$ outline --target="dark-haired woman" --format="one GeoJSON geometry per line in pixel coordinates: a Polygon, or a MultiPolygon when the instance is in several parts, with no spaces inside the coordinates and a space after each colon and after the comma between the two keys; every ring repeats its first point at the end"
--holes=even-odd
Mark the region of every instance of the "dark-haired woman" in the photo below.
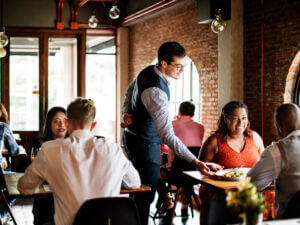
{"type": "MultiPolygon", "coordinates": [[[[260,136],[254,131],[250,130],[250,124],[248,120],[248,110],[246,105],[240,102],[235,101],[231,101],[224,106],[218,122],[218,130],[208,138],[203,145],[201,150],[200,159],[205,162],[215,162],[225,167],[223,168],[233,168],[246,167],[251,168],[258,160],[264,148],[263,142],[260,136]]],[[[224,195],[224,193],[219,193],[206,187],[202,186],[199,193],[202,200],[202,209],[200,214],[201,216],[200,220],[202,225],[208,223],[207,219],[212,217],[208,217],[207,207],[210,200],[218,197],[224,195]]],[[[218,219],[217,216],[211,219],[218,219]]]]}
{"type": "MultiPolygon", "coordinates": [[[[66,117],[66,110],[61,107],[54,107],[49,110],[47,114],[45,123],[42,136],[39,139],[39,143],[36,145],[40,145],[45,142],[53,140],[59,138],[66,138],[67,130],[64,121],[66,117]]],[[[32,210],[34,217],[34,225],[41,225],[46,223],[50,223],[54,224],[54,204],[53,197],[48,198],[34,198],[33,210],[32,210]]]]}

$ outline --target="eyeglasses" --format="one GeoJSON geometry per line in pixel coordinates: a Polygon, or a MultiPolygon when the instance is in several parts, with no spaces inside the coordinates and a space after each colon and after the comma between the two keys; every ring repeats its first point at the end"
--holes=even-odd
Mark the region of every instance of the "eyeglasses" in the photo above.
{"type": "Polygon", "coordinates": [[[183,70],[186,65],[178,64],[170,64],[172,63],[168,64],[176,68],[177,72],[178,72],[182,70],[183,70]]]}

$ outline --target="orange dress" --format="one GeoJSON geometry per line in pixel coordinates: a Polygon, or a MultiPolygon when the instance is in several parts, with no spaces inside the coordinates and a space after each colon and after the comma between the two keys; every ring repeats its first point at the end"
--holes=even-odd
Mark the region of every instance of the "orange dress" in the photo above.
{"type": "MultiPolygon", "coordinates": [[[[251,168],[259,160],[260,156],[259,149],[254,140],[253,133],[250,129],[249,133],[250,137],[246,136],[246,142],[244,148],[240,153],[231,148],[226,141],[222,141],[221,133],[215,133],[214,135],[216,136],[218,144],[218,151],[213,160],[213,162],[217,163],[221,165],[225,168],[231,168],[246,167],[251,168]]],[[[206,213],[207,215],[206,209],[209,201],[212,199],[225,194],[220,192],[219,192],[202,185],[199,192],[200,197],[202,201],[200,213],[200,225],[206,224],[206,213]]],[[[272,208],[269,212],[265,213],[264,217],[266,218],[270,216],[275,217],[275,209],[274,205],[275,193],[273,192],[262,193],[267,197],[267,202],[272,204],[272,208]]]]}

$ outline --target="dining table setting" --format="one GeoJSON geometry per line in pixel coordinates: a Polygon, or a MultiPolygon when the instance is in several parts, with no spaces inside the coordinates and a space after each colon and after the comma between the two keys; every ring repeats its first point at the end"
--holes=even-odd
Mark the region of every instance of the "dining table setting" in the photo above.
{"type": "MultiPolygon", "coordinates": [[[[43,183],[34,194],[30,195],[22,195],[19,191],[17,187],[18,181],[24,173],[6,173],[8,174],[4,174],[4,176],[7,188],[8,193],[10,197],[15,198],[37,197],[43,198],[44,197],[48,197],[52,195],[52,191],[50,185],[46,183],[43,183]]],[[[146,192],[151,190],[152,189],[148,186],[141,184],[140,188],[128,189],[121,188],[120,193],[121,194],[129,194],[133,193],[146,192]]]]}

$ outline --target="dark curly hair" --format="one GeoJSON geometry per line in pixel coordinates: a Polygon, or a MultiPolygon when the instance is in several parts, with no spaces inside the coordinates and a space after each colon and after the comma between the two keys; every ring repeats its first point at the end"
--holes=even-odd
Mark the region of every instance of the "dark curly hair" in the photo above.
{"type": "MultiPolygon", "coordinates": [[[[223,141],[227,134],[229,134],[229,130],[227,126],[226,119],[227,119],[231,117],[234,110],[238,108],[243,108],[247,111],[246,112],[248,116],[248,109],[246,105],[238,101],[232,101],[228,103],[223,107],[221,115],[219,118],[218,123],[218,128],[216,132],[220,133],[223,141]]],[[[244,132],[244,135],[250,137],[249,128],[250,130],[250,123],[249,120],[246,128],[244,132]]]]}
{"type": "Polygon", "coordinates": [[[44,142],[48,141],[53,140],[53,134],[51,128],[51,124],[54,117],[58,112],[62,112],[62,113],[66,114],[66,110],[62,107],[52,107],[48,112],[46,118],[46,119],[43,131],[42,137],[41,137],[43,141],[44,142]]]}

